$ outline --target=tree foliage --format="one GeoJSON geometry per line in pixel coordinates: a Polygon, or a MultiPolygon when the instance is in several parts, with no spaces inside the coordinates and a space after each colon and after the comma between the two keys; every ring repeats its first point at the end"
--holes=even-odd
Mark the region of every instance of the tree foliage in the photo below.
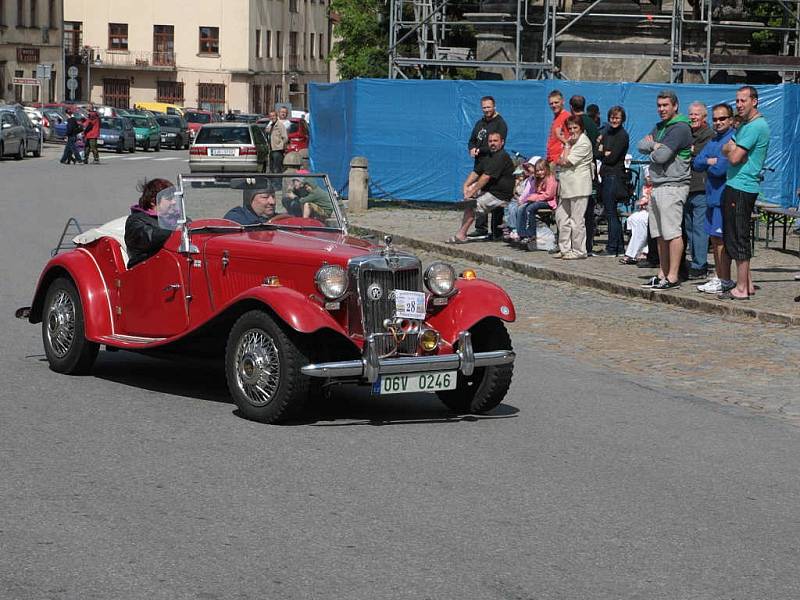
{"type": "Polygon", "coordinates": [[[337,14],[339,19],[333,30],[334,42],[330,56],[336,60],[341,79],[351,79],[357,77],[387,77],[388,71],[388,3],[384,0],[331,0],[330,7],[331,12],[337,14]]]}

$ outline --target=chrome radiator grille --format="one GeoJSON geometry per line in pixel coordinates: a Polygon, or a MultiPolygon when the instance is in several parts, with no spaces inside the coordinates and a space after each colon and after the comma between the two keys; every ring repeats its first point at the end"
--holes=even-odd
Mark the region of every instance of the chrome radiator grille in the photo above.
{"type": "Polygon", "coordinates": [[[396,351],[402,354],[415,354],[418,336],[416,333],[398,337],[398,342],[393,335],[389,334],[384,326],[384,321],[394,317],[395,309],[394,290],[398,289],[414,291],[421,291],[420,268],[416,268],[396,270],[381,270],[365,268],[359,274],[359,284],[365,337],[371,334],[386,334],[376,336],[378,354],[383,355],[396,351]],[[382,297],[375,301],[368,296],[369,287],[376,284],[382,289],[382,297]]]}

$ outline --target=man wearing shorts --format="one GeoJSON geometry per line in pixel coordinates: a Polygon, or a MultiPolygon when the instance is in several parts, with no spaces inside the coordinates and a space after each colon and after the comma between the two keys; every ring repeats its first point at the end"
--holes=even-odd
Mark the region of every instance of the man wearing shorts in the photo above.
{"type": "Polygon", "coordinates": [[[503,148],[505,140],[499,132],[491,132],[488,137],[490,152],[481,160],[476,162],[473,170],[466,179],[463,188],[464,199],[469,203],[465,209],[461,226],[457,233],[446,241],[453,244],[464,243],[468,241],[467,232],[474,221],[476,212],[489,213],[495,208],[504,207],[512,197],[515,183],[514,174],[515,167],[510,157],[503,148]]]}
{"type": "Polygon", "coordinates": [[[760,174],[765,162],[769,144],[770,131],[765,118],[758,111],[758,92],[753,86],[742,86],[736,93],[736,109],[743,123],[722,149],[730,164],[727,170],[727,180],[722,202],[723,236],[727,261],[734,260],[737,264],[737,278],[736,287],[718,296],[721,299],[745,300],[755,293],[750,271],[750,260],[752,256],[750,233],[750,221],[760,187],[760,174]]]}
{"type": "Polygon", "coordinates": [[[639,152],[648,156],[650,161],[649,172],[653,186],[649,223],[651,235],[657,241],[659,254],[659,274],[643,286],[657,290],[668,290],[680,287],[678,271],[684,258],[684,245],[682,237],[683,208],[689,193],[692,134],[688,118],[678,113],[678,98],[672,90],[662,90],[657,97],[657,110],[661,120],[649,134],[638,143],[639,152]]]}

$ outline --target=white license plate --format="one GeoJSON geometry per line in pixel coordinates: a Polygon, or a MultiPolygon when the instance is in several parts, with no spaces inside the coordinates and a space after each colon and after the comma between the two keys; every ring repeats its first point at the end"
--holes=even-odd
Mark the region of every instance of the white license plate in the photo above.
{"type": "Polygon", "coordinates": [[[238,150],[231,148],[213,148],[209,150],[211,156],[235,156],[238,150]]]}
{"type": "Polygon", "coordinates": [[[382,375],[373,385],[373,392],[381,395],[402,393],[431,392],[456,389],[457,371],[448,371],[445,372],[411,373],[394,375],[382,375]]]}
{"type": "Polygon", "coordinates": [[[98,138],[96,143],[98,144],[96,145],[103,145],[105,140],[98,138]]]}

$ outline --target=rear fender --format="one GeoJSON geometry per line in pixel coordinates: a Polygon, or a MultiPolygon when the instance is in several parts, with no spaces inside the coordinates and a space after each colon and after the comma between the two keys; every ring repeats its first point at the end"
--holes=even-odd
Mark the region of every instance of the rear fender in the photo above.
{"type": "Polygon", "coordinates": [[[295,331],[305,334],[313,333],[325,328],[330,329],[350,340],[350,336],[330,314],[320,306],[296,290],[285,287],[274,287],[264,285],[252,288],[233,298],[222,310],[224,311],[237,304],[249,301],[255,300],[266,305],[288,326],[295,331]]]}
{"type": "Polygon", "coordinates": [[[459,279],[456,284],[458,292],[449,298],[448,304],[427,319],[427,323],[440,333],[441,339],[452,345],[457,341],[459,332],[468,330],[484,318],[495,317],[506,322],[513,322],[516,318],[515,308],[510,298],[502,288],[490,282],[483,280],[467,280],[459,279]]]}
{"type": "Polygon", "coordinates": [[[57,255],[48,262],[37,284],[29,318],[30,323],[40,323],[42,318],[45,297],[51,282],[62,276],[67,276],[72,280],[79,292],[83,309],[85,328],[85,335],[87,339],[96,341],[99,337],[113,334],[113,323],[112,310],[107,286],[93,255],[87,249],[79,248],[72,251],[57,255]]]}

